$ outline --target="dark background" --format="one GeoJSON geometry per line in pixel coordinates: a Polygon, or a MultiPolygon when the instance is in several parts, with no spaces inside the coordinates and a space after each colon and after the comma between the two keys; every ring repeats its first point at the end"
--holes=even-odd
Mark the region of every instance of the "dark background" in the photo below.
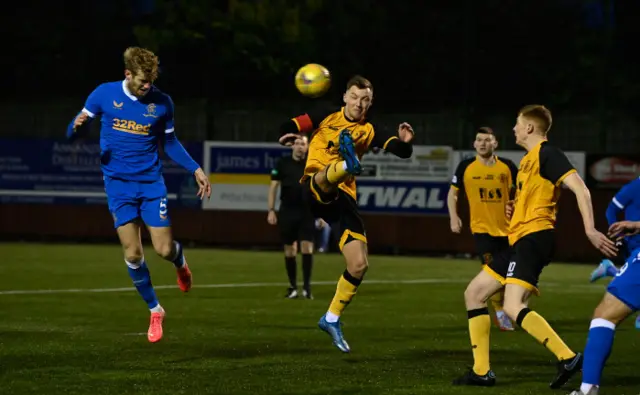
{"type": "MultiPolygon", "coordinates": [[[[86,2],[20,2],[11,6],[18,9],[5,15],[6,41],[2,57],[12,70],[4,79],[3,99],[15,103],[69,99],[78,109],[97,83],[123,78],[122,53],[127,46],[138,45],[152,49],[160,56],[162,72],[157,85],[172,95],[177,104],[197,99],[209,115],[206,131],[184,136],[188,139],[225,139],[211,118],[229,108],[290,113],[307,104],[294,89],[293,76],[301,64],[319,62],[331,70],[334,84],[326,99],[338,104],[347,77],[359,72],[373,81],[376,94],[374,111],[385,114],[414,114],[455,113],[466,131],[453,141],[440,141],[447,128],[416,125],[425,141],[467,147],[469,136],[477,124],[490,122],[500,113],[499,132],[507,134],[518,109],[525,104],[540,103],[549,106],[560,121],[564,115],[590,115],[588,138],[611,150],[629,145],[623,138],[606,137],[614,131],[634,132],[637,120],[635,105],[640,97],[637,51],[639,5],[637,1],[611,0],[463,0],[408,2],[316,0],[101,0],[86,2]]],[[[46,132],[12,127],[2,133],[41,134],[46,132]]],[[[573,131],[560,145],[580,139],[579,131],[573,131]]],[[[239,138],[255,140],[249,131],[239,138]]],[[[510,136],[502,144],[512,145],[510,136]]]]}
{"type": "MultiPolygon", "coordinates": [[[[412,2],[407,1],[337,0],[115,0],[40,2],[30,0],[6,4],[2,25],[4,42],[1,59],[7,72],[1,83],[0,116],[2,137],[62,139],[67,125],[98,83],[123,79],[122,52],[130,45],[144,46],[156,52],[162,65],[157,85],[172,96],[176,105],[176,133],[182,141],[276,141],[279,123],[322,101],[339,105],[346,80],[356,72],[369,78],[376,88],[373,111],[380,126],[391,127],[408,120],[416,131],[415,143],[469,149],[477,126],[489,125],[497,132],[501,149],[516,149],[511,129],[519,108],[529,103],[541,103],[553,110],[554,122],[549,139],[564,150],[586,152],[588,167],[596,158],[626,159],[640,167],[640,121],[636,107],[640,94],[638,49],[640,2],[628,0],[459,0],[412,2]],[[292,78],[299,67],[309,62],[322,63],[332,72],[333,87],[325,97],[315,100],[305,99],[296,90],[292,78]]],[[[32,205],[0,205],[3,237],[70,237],[74,239],[115,237],[106,207],[87,207],[74,226],[63,226],[54,217],[41,218],[53,212],[65,217],[81,212],[74,206],[55,208],[32,205]],[[32,220],[40,224],[35,231],[32,220]]],[[[428,230],[449,228],[445,217],[368,216],[367,221],[372,246],[399,251],[472,252],[472,239],[428,230]]],[[[246,229],[255,229],[260,239],[252,238],[254,245],[278,245],[277,235],[265,224],[263,213],[175,211],[176,233],[197,242],[227,245],[246,244],[246,229]],[[233,222],[237,228],[220,227],[233,222]]],[[[582,224],[573,196],[561,199],[557,236],[567,246],[557,253],[559,259],[597,259],[597,254],[581,234],[573,241],[582,224]]],[[[605,230],[604,210],[619,185],[590,184],[598,228],[605,230]]]]}

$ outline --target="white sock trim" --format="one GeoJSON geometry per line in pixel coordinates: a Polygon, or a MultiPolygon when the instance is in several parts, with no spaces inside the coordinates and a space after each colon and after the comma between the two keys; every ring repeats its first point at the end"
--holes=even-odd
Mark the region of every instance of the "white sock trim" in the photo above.
{"type": "Polygon", "coordinates": [[[605,319],[599,318],[597,318],[592,320],[590,325],[590,329],[596,328],[598,327],[607,328],[611,330],[615,330],[616,326],[617,325],[605,319]]]}
{"type": "Polygon", "coordinates": [[[150,309],[150,312],[153,313],[163,313],[164,311],[164,310],[160,304],[157,304],[155,307],[150,309]]]}
{"type": "Polygon", "coordinates": [[[330,323],[334,323],[338,321],[340,317],[337,315],[329,311],[328,311],[325,316],[326,321],[330,323]]]}
{"type": "Polygon", "coordinates": [[[125,262],[128,267],[135,270],[135,269],[139,269],[144,262],[144,257],[138,262],[131,262],[125,259],[125,262]]]}
{"type": "Polygon", "coordinates": [[[580,387],[580,391],[584,394],[588,394],[590,390],[594,387],[598,387],[594,384],[582,383],[580,387]]]}

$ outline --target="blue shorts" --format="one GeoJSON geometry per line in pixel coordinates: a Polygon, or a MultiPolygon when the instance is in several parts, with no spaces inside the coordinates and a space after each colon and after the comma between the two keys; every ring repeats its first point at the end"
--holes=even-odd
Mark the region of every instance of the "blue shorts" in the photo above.
{"type": "Polygon", "coordinates": [[[640,310],[640,247],[632,252],[624,265],[619,270],[619,272],[613,280],[608,285],[607,291],[623,302],[630,308],[634,310],[640,310]]]}
{"type": "Polygon", "coordinates": [[[168,208],[167,189],[162,179],[152,182],[128,181],[105,176],[104,181],[108,204],[109,209],[114,219],[114,227],[117,228],[135,220],[141,217],[146,225],[153,227],[166,227],[170,226],[170,220],[168,214],[168,208]]]}

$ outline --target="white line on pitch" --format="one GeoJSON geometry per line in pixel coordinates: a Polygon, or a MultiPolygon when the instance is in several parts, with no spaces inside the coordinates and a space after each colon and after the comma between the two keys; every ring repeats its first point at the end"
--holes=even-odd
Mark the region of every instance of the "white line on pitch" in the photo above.
{"type": "MultiPolygon", "coordinates": [[[[26,295],[49,294],[80,293],[103,293],[124,292],[135,291],[134,287],[121,287],[117,288],[70,289],[51,289],[29,290],[10,290],[0,291],[0,295],[26,295]]],[[[466,284],[471,280],[434,279],[392,280],[374,280],[376,279],[365,280],[365,284],[395,284],[399,285],[404,284],[466,284]]],[[[195,285],[192,288],[246,288],[269,287],[286,287],[289,283],[271,282],[255,282],[252,283],[203,284],[195,285]]],[[[576,284],[568,286],[566,284],[554,283],[542,283],[540,287],[562,287],[564,292],[572,292],[571,290],[576,288],[583,289],[596,289],[601,291],[606,288],[590,284],[576,284]]],[[[311,285],[335,285],[337,281],[315,281],[311,285]]],[[[177,288],[177,285],[159,285],[153,287],[156,289],[172,289],[177,288]]]]}

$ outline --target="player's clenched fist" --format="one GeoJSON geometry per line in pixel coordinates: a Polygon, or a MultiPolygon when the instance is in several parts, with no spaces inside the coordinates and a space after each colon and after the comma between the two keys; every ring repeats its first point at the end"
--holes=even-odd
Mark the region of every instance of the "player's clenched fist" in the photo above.
{"type": "Polygon", "coordinates": [[[73,128],[76,129],[85,123],[88,118],[88,116],[85,112],[81,112],[75,119],[74,121],[73,128]]]}

